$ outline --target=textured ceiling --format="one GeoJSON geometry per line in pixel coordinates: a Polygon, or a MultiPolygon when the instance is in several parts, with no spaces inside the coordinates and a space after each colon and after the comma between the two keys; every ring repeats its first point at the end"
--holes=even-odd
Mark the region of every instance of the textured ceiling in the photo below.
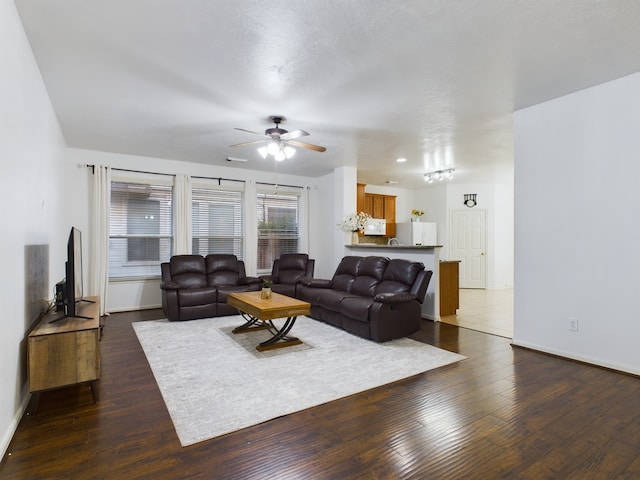
{"type": "Polygon", "coordinates": [[[261,131],[272,126],[266,117],[284,114],[286,130],[304,129],[312,134],[302,140],[328,147],[325,154],[299,149],[295,157],[277,165],[280,172],[311,176],[325,175],[340,165],[358,166],[358,181],[378,185],[394,179],[401,188],[423,187],[423,173],[450,165],[456,167],[458,182],[487,181],[497,169],[512,168],[513,153],[511,115],[514,110],[640,71],[640,3],[636,0],[471,0],[375,1],[297,0],[291,3],[254,0],[15,0],[17,7],[68,145],[72,147],[272,171],[274,162],[262,159],[253,146],[230,149],[229,145],[258,138],[232,127],[261,131]],[[241,165],[224,161],[228,155],[249,160],[241,165]],[[407,163],[396,164],[396,157],[407,157],[407,163]]]}

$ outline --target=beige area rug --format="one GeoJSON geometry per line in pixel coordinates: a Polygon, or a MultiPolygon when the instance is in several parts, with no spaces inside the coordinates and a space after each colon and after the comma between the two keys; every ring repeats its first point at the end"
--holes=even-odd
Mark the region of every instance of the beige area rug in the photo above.
{"type": "Polygon", "coordinates": [[[166,320],[136,322],[133,326],[149,362],[183,447],[382,385],[462,360],[466,357],[406,338],[380,344],[360,338],[307,317],[299,317],[291,333],[303,340],[304,344],[263,352],[254,350],[257,344],[269,338],[270,334],[265,330],[233,335],[230,330],[244,323],[240,315],[182,322],[170,322],[166,320]]]}

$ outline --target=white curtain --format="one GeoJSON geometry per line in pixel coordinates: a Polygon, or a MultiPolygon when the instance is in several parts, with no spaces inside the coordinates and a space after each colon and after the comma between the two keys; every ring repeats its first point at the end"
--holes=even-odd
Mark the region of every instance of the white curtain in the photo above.
{"type": "Polygon", "coordinates": [[[297,250],[300,252],[308,253],[309,245],[309,188],[304,186],[301,190],[300,199],[299,210],[300,226],[299,224],[300,243],[297,250]]]}
{"type": "Polygon", "coordinates": [[[100,316],[105,315],[106,311],[108,288],[108,270],[109,236],[110,191],[111,183],[111,167],[96,165],[93,168],[91,232],[90,253],[89,290],[92,295],[100,296],[100,316]]]}
{"type": "Polygon", "coordinates": [[[250,180],[245,183],[244,199],[245,213],[244,243],[243,241],[245,267],[247,276],[257,276],[257,271],[256,267],[258,262],[257,253],[257,242],[258,244],[257,234],[256,197],[257,193],[255,181],[250,180]]]}
{"type": "Polygon", "coordinates": [[[173,224],[174,236],[173,255],[186,254],[190,254],[192,249],[192,237],[191,233],[192,215],[192,184],[190,176],[183,174],[176,174],[174,182],[173,195],[173,224]]]}

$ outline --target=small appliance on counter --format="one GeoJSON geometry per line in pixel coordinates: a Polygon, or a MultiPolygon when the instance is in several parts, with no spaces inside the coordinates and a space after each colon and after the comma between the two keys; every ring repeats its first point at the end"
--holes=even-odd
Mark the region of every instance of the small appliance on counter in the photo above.
{"type": "Polygon", "coordinates": [[[396,224],[396,238],[401,245],[414,246],[416,245],[429,246],[437,245],[437,223],[421,222],[404,222],[396,224]]]}
{"type": "Polygon", "coordinates": [[[379,236],[386,235],[386,219],[370,218],[367,222],[364,233],[364,235],[377,235],[379,236]]]}

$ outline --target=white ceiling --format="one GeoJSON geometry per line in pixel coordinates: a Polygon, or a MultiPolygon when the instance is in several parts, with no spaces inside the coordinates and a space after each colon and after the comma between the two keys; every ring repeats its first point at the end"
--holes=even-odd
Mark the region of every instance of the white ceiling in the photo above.
{"type": "Polygon", "coordinates": [[[312,134],[302,140],[328,147],[325,153],[299,149],[295,157],[277,165],[280,172],[310,176],[326,175],[339,165],[357,166],[359,182],[382,185],[390,179],[403,188],[424,187],[423,173],[450,165],[457,169],[456,182],[486,181],[496,169],[512,168],[513,148],[511,117],[513,111],[616,78],[640,71],[640,0],[350,0],[303,0],[289,1],[241,0],[15,0],[16,4],[67,143],[71,147],[273,171],[273,161],[262,160],[253,146],[232,149],[228,145],[258,138],[232,127],[261,131],[272,126],[266,118],[274,114],[287,116],[284,129],[305,129],[312,134]],[[247,163],[227,163],[227,156],[248,159],[247,163]],[[396,157],[407,157],[407,163],[396,164],[396,157]]]}

